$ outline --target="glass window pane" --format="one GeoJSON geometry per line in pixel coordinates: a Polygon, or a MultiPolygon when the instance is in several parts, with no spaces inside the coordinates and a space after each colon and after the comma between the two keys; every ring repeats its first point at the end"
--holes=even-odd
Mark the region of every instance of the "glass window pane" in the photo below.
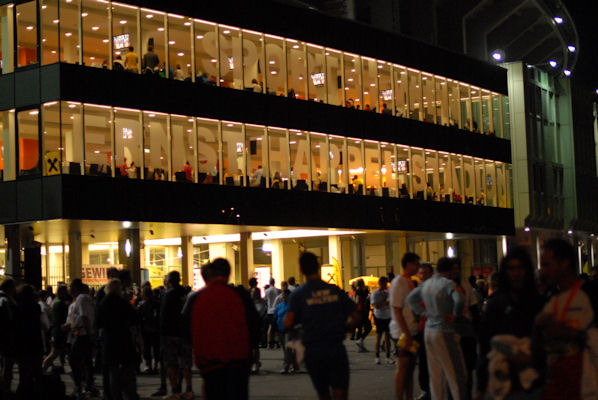
{"type": "Polygon", "coordinates": [[[51,102],[43,105],[42,110],[42,144],[43,164],[43,176],[61,174],[61,164],[62,150],[60,134],[61,134],[60,121],[60,102],[51,102]]]}
{"type": "Polygon", "coordinates": [[[506,177],[507,203],[506,207],[508,208],[512,208],[513,206],[513,194],[512,189],[513,185],[512,178],[513,180],[512,171],[512,165],[507,163],[506,168],[506,177]]]}
{"type": "MultiPolygon", "coordinates": [[[[173,60],[168,70],[165,65],[166,59],[166,46],[165,14],[151,10],[142,9],[140,21],[141,25],[141,45],[140,54],[144,54],[141,60],[141,71],[145,74],[156,74],[162,77],[173,77],[174,73],[173,64],[173,60]]],[[[168,18],[170,23],[175,18],[168,18]]],[[[176,42],[175,39],[168,39],[176,42]]],[[[175,26],[174,30],[177,30],[175,26]]]]}
{"type": "Polygon", "coordinates": [[[62,160],[62,172],[72,174],[81,174],[83,166],[83,108],[81,103],[73,102],[63,102],[61,105],[61,115],[62,149],[63,153],[62,160]]]}
{"type": "Polygon", "coordinates": [[[247,154],[246,158],[247,164],[247,170],[250,177],[250,182],[251,186],[262,187],[266,187],[266,179],[268,175],[267,156],[267,150],[265,136],[265,126],[246,125],[246,150],[247,154]]]}
{"type": "Polygon", "coordinates": [[[112,120],[110,107],[85,104],[84,109],[85,114],[84,121],[85,143],[85,152],[86,174],[93,175],[112,176],[112,120]]]}
{"type": "Polygon", "coordinates": [[[368,141],[364,141],[365,169],[365,178],[364,187],[366,190],[366,194],[371,195],[375,195],[382,196],[382,189],[381,191],[382,184],[382,176],[380,172],[381,168],[380,150],[378,142],[368,141]]]}
{"type": "Polygon", "coordinates": [[[341,52],[333,49],[326,49],[326,65],[327,71],[326,78],[328,81],[326,85],[328,93],[328,104],[341,105],[343,96],[342,93],[342,88],[343,90],[341,75],[342,74],[341,67],[341,52]]]}
{"type": "Polygon", "coordinates": [[[492,93],[492,108],[493,130],[493,134],[497,137],[502,137],[501,113],[500,108],[500,95],[492,93]]]}
{"type": "Polygon", "coordinates": [[[73,2],[72,0],[59,0],[59,12],[60,20],[59,24],[60,34],[59,40],[60,48],[60,61],[70,63],[79,63],[79,11],[77,2],[73,2]]]}
{"type": "Polygon", "coordinates": [[[109,26],[109,15],[108,17],[109,6],[106,2],[95,0],[82,0],[82,12],[83,44],[83,61],[85,65],[101,68],[108,68],[110,49],[109,26]]]}
{"type": "Polygon", "coordinates": [[[54,63],[58,61],[58,25],[59,21],[58,16],[58,0],[45,0],[40,2],[41,7],[40,11],[41,43],[41,56],[43,65],[54,63]]]}
{"type": "Polygon", "coordinates": [[[470,131],[473,131],[472,108],[470,96],[470,86],[465,84],[459,83],[459,93],[461,114],[461,118],[463,129],[470,131]]]}
{"type": "MultiPolygon", "coordinates": [[[[118,70],[126,70],[130,72],[139,73],[140,64],[138,55],[139,50],[137,29],[138,29],[137,7],[121,5],[112,2],[113,12],[112,24],[113,26],[113,38],[114,60],[113,69],[118,70]],[[129,51],[132,46],[133,51],[129,51]]],[[[155,18],[159,18],[162,16],[156,15],[155,18]]]]}
{"type": "Polygon", "coordinates": [[[486,205],[485,178],[484,165],[484,161],[476,158],[474,161],[475,174],[476,188],[476,205],[486,205]]]}
{"type": "Polygon", "coordinates": [[[286,96],[287,94],[285,89],[286,69],[287,67],[285,54],[283,50],[283,45],[284,39],[275,36],[265,35],[266,45],[266,89],[267,93],[280,96],[286,96]]]}
{"type": "Polygon", "coordinates": [[[408,69],[409,87],[409,104],[410,118],[417,120],[423,120],[422,101],[421,75],[419,71],[408,69]]]}
{"type": "Polygon", "coordinates": [[[485,160],[485,174],[486,200],[486,204],[489,206],[497,207],[497,188],[496,171],[494,161],[485,160]]]}
{"type": "Polygon", "coordinates": [[[5,111],[0,111],[0,127],[2,134],[2,144],[0,156],[0,169],[2,172],[2,180],[7,181],[15,179],[16,175],[15,166],[16,168],[15,156],[16,149],[15,142],[15,110],[7,110],[5,111]]]}
{"type": "Polygon", "coordinates": [[[389,196],[394,197],[398,197],[398,173],[395,152],[395,145],[393,144],[383,142],[380,144],[381,152],[381,167],[380,171],[382,176],[382,186],[381,195],[387,197],[389,196]]]}
{"type": "Polygon", "coordinates": [[[506,139],[510,139],[511,136],[510,131],[510,119],[509,100],[508,96],[501,96],[502,98],[502,104],[503,124],[503,128],[504,136],[502,136],[506,139]]]}
{"type": "MultiPolygon", "coordinates": [[[[137,168],[142,164],[143,150],[141,146],[142,138],[142,129],[140,121],[140,111],[120,108],[114,108],[115,126],[115,175],[118,177],[129,177],[136,178],[140,176],[137,173],[137,168]]],[[[165,179],[162,176],[157,178],[165,179]]]]}
{"type": "Polygon", "coordinates": [[[361,194],[365,193],[363,158],[362,141],[361,139],[347,138],[347,154],[349,174],[350,183],[349,188],[349,193],[361,194]]]}
{"type": "Polygon", "coordinates": [[[14,51],[14,42],[12,33],[14,29],[13,25],[14,9],[14,5],[12,4],[0,6],[0,42],[1,46],[0,51],[0,66],[3,74],[9,73],[13,71],[14,63],[13,59],[14,51]]]}
{"type": "Polygon", "coordinates": [[[424,150],[420,148],[412,148],[411,151],[412,178],[412,183],[413,187],[412,191],[414,199],[424,200],[426,191],[425,174],[424,150]]]}
{"type": "Polygon", "coordinates": [[[312,190],[328,191],[328,168],[329,152],[326,140],[326,135],[317,133],[310,133],[312,165],[312,190]]]}
{"type": "Polygon", "coordinates": [[[474,199],[476,194],[475,187],[474,167],[473,162],[473,157],[463,156],[463,178],[465,198],[465,204],[474,204],[474,199]]]}
{"type": "Polygon", "coordinates": [[[361,83],[361,65],[359,56],[346,53],[344,53],[344,87],[346,99],[346,107],[360,109],[361,107],[362,90],[361,83]]]}
{"type": "Polygon", "coordinates": [[[380,61],[378,61],[378,67],[379,100],[378,100],[380,112],[384,114],[392,115],[392,102],[393,94],[391,78],[391,64],[380,61]]]}
{"type": "Polygon", "coordinates": [[[306,99],[306,76],[305,43],[287,39],[286,41],[287,57],[288,83],[289,97],[292,97],[300,99],[306,99]]]}
{"type": "Polygon", "coordinates": [[[226,87],[238,89],[243,89],[242,53],[242,49],[239,29],[221,25],[219,26],[220,60],[220,85],[226,87]]]}
{"type": "Polygon", "coordinates": [[[462,161],[463,157],[461,155],[453,154],[451,156],[451,173],[452,187],[448,190],[451,194],[453,201],[457,203],[461,203],[465,201],[464,194],[464,180],[465,178],[463,174],[462,161]]]}
{"type": "Polygon", "coordinates": [[[481,109],[481,89],[473,87],[471,89],[472,105],[473,127],[473,132],[480,133],[482,128],[481,109]]]}
{"type": "Polygon", "coordinates": [[[19,176],[39,175],[40,171],[39,167],[39,132],[38,125],[39,109],[33,109],[17,112],[19,158],[19,176]]]}
{"type": "Polygon", "coordinates": [[[396,170],[398,175],[398,179],[399,191],[398,196],[401,198],[410,198],[411,179],[409,179],[411,171],[410,163],[409,158],[409,148],[406,146],[397,146],[396,166],[396,170]]]}
{"type": "MultiPolygon", "coordinates": [[[[216,120],[197,118],[197,126],[198,146],[197,150],[198,158],[198,183],[219,183],[219,162],[218,158],[219,134],[219,122],[216,120]]],[[[240,170],[242,163],[242,138],[237,141],[241,146],[241,150],[238,150],[240,159],[238,167],[227,171],[228,165],[225,163],[224,177],[228,173],[236,176],[238,182],[243,175],[240,170]]],[[[238,127],[240,131],[240,124],[238,127]]]]}
{"type": "Polygon", "coordinates": [[[202,84],[215,85],[217,73],[217,41],[216,24],[205,22],[206,21],[194,20],[195,47],[195,67],[196,81],[202,84]]]}
{"type": "Polygon", "coordinates": [[[309,150],[307,138],[308,133],[300,131],[291,130],[289,134],[290,159],[291,165],[291,173],[292,187],[299,190],[308,190],[307,182],[309,181],[309,150]]]}
{"type": "Polygon", "coordinates": [[[195,147],[196,140],[194,126],[194,118],[184,116],[172,115],[171,120],[172,154],[172,168],[174,172],[174,180],[179,181],[183,181],[195,182],[195,168],[196,164],[195,157],[195,147]]]}
{"type": "Polygon", "coordinates": [[[190,82],[192,75],[191,60],[192,56],[191,51],[191,31],[192,19],[170,14],[168,16],[168,42],[170,71],[172,69],[174,79],[182,81],[186,80],[190,82]]]}
{"type": "Polygon", "coordinates": [[[394,89],[395,101],[395,116],[407,118],[409,114],[408,101],[408,77],[406,68],[397,65],[393,65],[394,75],[394,83],[395,91],[394,89]]]}
{"type": "MultiPolygon", "coordinates": [[[[145,175],[147,179],[170,180],[169,160],[170,146],[168,132],[168,116],[165,114],[145,111],[143,114],[144,134],[144,167],[147,172],[145,175]]],[[[128,169],[132,169],[130,165],[128,169]]]]}
{"type": "Polygon", "coordinates": [[[363,110],[376,112],[379,110],[378,101],[378,85],[377,83],[378,67],[377,61],[366,57],[362,57],[362,64],[363,68],[362,72],[363,80],[363,110]]]}
{"type": "Polygon", "coordinates": [[[329,191],[339,193],[346,193],[347,189],[348,171],[346,170],[346,156],[344,146],[345,139],[337,136],[329,136],[329,146],[330,168],[330,183],[331,187],[329,191]],[[345,157],[343,157],[344,153],[345,157]]]}
{"type": "MultiPolygon", "coordinates": [[[[249,182],[247,178],[247,173],[245,167],[245,143],[244,134],[242,130],[242,125],[238,123],[228,122],[222,121],[222,134],[223,168],[225,177],[233,176],[235,185],[249,186],[249,182]]],[[[210,134],[217,138],[217,134],[214,131],[214,125],[210,124],[210,134]]],[[[202,160],[201,155],[203,151],[201,150],[202,146],[200,142],[199,149],[199,154],[200,170],[202,160]]],[[[207,137],[208,131],[206,126],[203,137],[207,137]]],[[[197,136],[202,137],[202,132],[199,128],[197,136]]]]}
{"type": "Polygon", "coordinates": [[[290,166],[289,155],[289,148],[286,130],[284,129],[268,127],[268,130],[269,154],[268,154],[270,166],[269,165],[270,177],[270,187],[278,189],[289,189],[289,183],[290,166]]]}
{"type": "Polygon", "coordinates": [[[438,191],[438,199],[443,202],[450,202],[451,200],[452,185],[451,162],[451,158],[449,154],[442,152],[437,153],[439,157],[438,164],[438,178],[440,183],[438,191]]]}
{"type": "Polygon", "coordinates": [[[439,174],[437,152],[433,151],[426,150],[425,153],[426,175],[426,199],[429,200],[439,201],[439,188],[440,190],[439,174]]]}
{"type": "Polygon", "coordinates": [[[430,75],[431,74],[422,73],[423,99],[424,122],[436,123],[436,110],[435,101],[436,93],[434,76],[430,75]]]}
{"type": "Polygon", "coordinates": [[[490,100],[491,100],[491,96],[490,92],[486,91],[482,91],[482,115],[483,119],[482,128],[482,134],[492,135],[495,133],[491,132],[491,127],[492,117],[491,112],[492,112],[490,100]]]}
{"type": "Polygon", "coordinates": [[[505,168],[504,164],[500,162],[496,162],[496,189],[498,200],[498,207],[506,207],[507,203],[507,197],[506,183],[505,168]]]}
{"type": "Polygon", "coordinates": [[[17,66],[20,67],[38,63],[37,48],[38,41],[37,32],[37,12],[36,1],[25,3],[16,6],[17,40],[17,66]]]}
{"type": "Polygon", "coordinates": [[[243,54],[244,76],[244,87],[248,90],[250,89],[255,92],[260,93],[264,93],[264,51],[262,34],[257,32],[243,30],[243,54]]]}
{"type": "Polygon", "coordinates": [[[437,123],[443,126],[449,126],[450,122],[449,117],[448,87],[447,84],[446,79],[437,76],[435,77],[436,85],[436,109],[437,123]]]}
{"type": "Polygon", "coordinates": [[[307,45],[308,57],[307,63],[309,69],[307,78],[308,80],[308,88],[309,100],[313,100],[319,102],[324,102],[325,100],[327,91],[326,86],[328,83],[326,77],[324,61],[324,51],[323,47],[310,44],[307,45]]]}
{"type": "Polygon", "coordinates": [[[447,80],[448,91],[449,111],[449,126],[453,127],[462,128],[463,124],[461,111],[460,92],[460,86],[457,81],[447,80]]]}

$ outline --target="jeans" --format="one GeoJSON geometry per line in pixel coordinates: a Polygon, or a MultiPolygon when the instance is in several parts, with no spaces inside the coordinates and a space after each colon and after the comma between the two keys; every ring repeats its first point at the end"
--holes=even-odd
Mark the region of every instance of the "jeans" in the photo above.
{"type": "Polygon", "coordinates": [[[94,384],[92,352],[92,345],[91,338],[87,335],[83,335],[81,336],[76,336],[73,343],[72,343],[70,355],[70,363],[74,382],[78,391],[82,390],[83,379],[86,378],[86,386],[87,390],[94,388],[94,384]]]}
{"type": "Polygon", "coordinates": [[[127,364],[122,364],[106,366],[104,367],[108,370],[109,386],[108,384],[112,400],[118,400],[124,399],[131,400],[137,400],[139,397],[136,391],[135,363],[129,363],[127,364]]]}

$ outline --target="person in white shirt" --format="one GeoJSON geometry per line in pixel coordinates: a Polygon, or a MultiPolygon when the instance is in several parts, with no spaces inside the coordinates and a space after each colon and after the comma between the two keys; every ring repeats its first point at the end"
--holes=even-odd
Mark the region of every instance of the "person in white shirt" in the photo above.
{"type": "Polygon", "coordinates": [[[380,347],[380,342],[383,336],[386,350],[386,364],[392,364],[393,362],[390,357],[391,346],[390,348],[389,326],[391,317],[391,313],[389,299],[389,294],[387,288],[388,278],[384,276],[379,279],[379,287],[370,296],[370,302],[374,307],[373,311],[376,330],[375,353],[376,351],[375,362],[376,364],[380,364],[380,357],[379,353],[380,347]]]}
{"type": "Polygon", "coordinates": [[[404,335],[404,342],[398,349],[398,366],[395,377],[395,383],[396,395],[398,399],[402,399],[404,394],[409,399],[413,398],[413,375],[415,364],[416,355],[410,351],[413,344],[413,337],[418,333],[418,324],[414,315],[406,300],[408,295],[414,288],[414,284],[411,278],[416,274],[420,264],[420,259],[418,255],[414,253],[405,253],[402,259],[403,273],[395,277],[391,283],[389,292],[390,296],[391,316],[390,333],[394,340],[398,340],[404,335]]]}
{"type": "Polygon", "coordinates": [[[265,292],[265,298],[267,310],[266,319],[268,325],[267,336],[268,344],[269,348],[274,348],[276,343],[277,329],[275,320],[274,315],[276,308],[276,301],[277,297],[281,294],[281,291],[275,287],[275,279],[271,277],[269,282],[270,286],[265,292]]]}

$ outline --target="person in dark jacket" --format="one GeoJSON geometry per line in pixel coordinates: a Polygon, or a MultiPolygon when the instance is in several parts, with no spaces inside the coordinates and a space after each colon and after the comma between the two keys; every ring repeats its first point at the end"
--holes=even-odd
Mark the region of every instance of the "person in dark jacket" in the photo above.
{"type": "Polygon", "coordinates": [[[141,332],[143,343],[143,355],[146,366],[145,372],[149,373],[153,373],[157,372],[160,360],[160,336],[159,332],[160,310],[160,304],[159,291],[156,296],[148,282],[142,289],[142,299],[138,306],[138,310],[141,332]]]}
{"type": "Polygon", "coordinates": [[[111,279],[106,288],[106,295],[98,307],[97,326],[102,329],[104,334],[103,339],[102,354],[104,365],[108,370],[109,384],[103,387],[109,386],[111,398],[115,400],[123,399],[123,393],[128,400],[135,400],[139,398],[136,392],[135,363],[137,358],[134,340],[131,330],[132,325],[137,322],[137,315],[132,305],[123,298],[120,279],[111,279]]]}
{"type": "MultiPolygon", "coordinates": [[[[44,371],[51,366],[54,360],[59,357],[63,363],[67,347],[67,334],[63,327],[66,322],[69,304],[68,299],[68,289],[66,285],[60,285],[57,290],[57,295],[52,304],[52,317],[51,324],[52,346],[51,353],[43,360],[42,369],[44,371]]],[[[60,372],[64,374],[64,362],[60,371],[60,372]]]]}
{"type": "Polygon", "coordinates": [[[42,328],[41,323],[41,309],[37,301],[37,297],[33,285],[25,284],[19,288],[17,295],[17,303],[16,324],[17,328],[16,345],[17,357],[19,373],[19,384],[17,390],[17,398],[32,399],[39,397],[40,393],[39,391],[41,378],[41,366],[43,355],[42,328]]]}
{"type": "Polygon", "coordinates": [[[9,278],[4,280],[0,286],[0,325],[3,329],[0,329],[0,398],[8,398],[10,395],[10,390],[12,379],[13,367],[16,355],[15,352],[16,330],[16,317],[17,307],[15,299],[16,295],[16,285],[14,280],[9,278]]]}

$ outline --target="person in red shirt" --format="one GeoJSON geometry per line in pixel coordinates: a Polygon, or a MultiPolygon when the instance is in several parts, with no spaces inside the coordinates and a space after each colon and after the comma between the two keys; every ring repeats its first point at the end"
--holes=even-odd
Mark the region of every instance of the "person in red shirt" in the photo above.
{"type": "Polygon", "coordinates": [[[185,177],[186,175],[186,180],[191,181],[193,180],[193,171],[191,166],[189,162],[187,160],[186,163],[184,167],[185,177]]]}
{"type": "Polygon", "coordinates": [[[224,258],[219,258],[203,267],[201,272],[206,286],[189,297],[183,311],[184,318],[189,324],[195,363],[204,379],[205,399],[233,399],[237,400],[249,398],[249,382],[252,348],[257,346],[260,328],[256,310],[246,290],[229,286],[230,264],[224,258]]]}

